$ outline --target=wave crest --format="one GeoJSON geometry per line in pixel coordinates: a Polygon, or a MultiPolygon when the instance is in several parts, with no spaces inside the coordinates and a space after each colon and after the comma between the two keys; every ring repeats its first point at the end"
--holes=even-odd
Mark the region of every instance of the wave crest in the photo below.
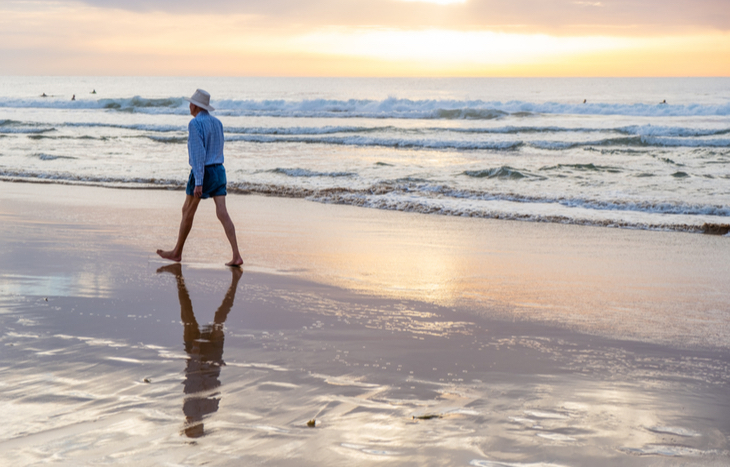
{"type": "Polygon", "coordinates": [[[461,174],[474,178],[501,179],[518,180],[531,177],[533,176],[531,175],[508,166],[500,167],[474,171],[465,171],[461,174]]]}
{"type": "MultiPolygon", "coordinates": [[[[730,103],[713,105],[701,104],[592,103],[588,104],[579,104],[559,102],[548,102],[460,100],[415,100],[390,97],[383,100],[355,99],[344,100],[322,99],[288,100],[246,100],[224,99],[213,102],[220,115],[241,116],[345,118],[406,119],[440,119],[444,120],[463,119],[490,120],[507,116],[518,117],[527,117],[534,114],[583,115],[616,115],[646,117],[711,116],[730,116],[730,103]]],[[[0,98],[0,107],[13,108],[107,109],[154,113],[187,114],[187,103],[183,97],[145,98],[140,95],[129,98],[81,99],[71,102],[64,97],[0,98]]]]}
{"type": "Polygon", "coordinates": [[[333,178],[346,177],[354,177],[358,174],[350,172],[317,172],[299,168],[277,168],[269,171],[268,172],[285,175],[291,177],[303,177],[307,178],[312,177],[329,177],[333,178]]]}
{"type": "Polygon", "coordinates": [[[186,101],[182,98],[160,98],[156,99],[148,98],[144,98],[139,96],[135,96],[130,99],[100,99],[98,102],[102,108],[113,109],[138,109],[161,108],[178,108],[183,106],[186,101]]]}

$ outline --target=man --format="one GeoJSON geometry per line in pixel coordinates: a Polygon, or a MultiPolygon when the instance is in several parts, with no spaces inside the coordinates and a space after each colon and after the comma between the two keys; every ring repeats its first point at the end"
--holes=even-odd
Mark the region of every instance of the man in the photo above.
{"type": "Polygon", "coordinates": [[[208,112],[215,110],[210,104],[210,94],[199,88],[190,99],[185,99],[190,102],[190,112],[193,117],[188,126],[189,134],[188,144],[189,162],[192,167],[186,190],[186,197],[182,210],[182,215],[177,242],[173,250],[165,251],[158,249],[157,254],[163,258],[177,262],[181,261],[184,244],[192,227],[194,216],[201,199],[213,198],[216,208],[216,214],[222,225],[232,249],[232,260],[225,265],[239,268],[243,263],[238,247],[234,225],[227,211],[225,201],[226,193],[226,175],[223,165],[224,157],[223,153],[224,137],[222,123],[208,112]]]}

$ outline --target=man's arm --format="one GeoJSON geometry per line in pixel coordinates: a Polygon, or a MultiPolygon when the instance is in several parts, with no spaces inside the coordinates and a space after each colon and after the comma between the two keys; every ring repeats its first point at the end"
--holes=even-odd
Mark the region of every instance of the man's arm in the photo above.
{"type": "Polygon", "coordinates": [[[189,162],[191,166],[195,183],[194,195],[199,198],[202,194],[202,188],[204,176],[204,167],[206,152],[203,142],[203,134],[193,118],[188,125],[189,135],[188,142],[189,162]]]}

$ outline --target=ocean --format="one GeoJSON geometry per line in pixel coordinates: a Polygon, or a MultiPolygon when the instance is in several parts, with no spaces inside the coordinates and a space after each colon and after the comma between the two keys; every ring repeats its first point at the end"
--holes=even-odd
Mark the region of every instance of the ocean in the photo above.
{"type": "Polygon", "coordinates": [[[254,193],[406,212],[641,229],[700,232],[704,223],[726,224],[730,215],[730,78],[450,79],[70,77],[0,77],[0,179],[131,188],[182,189],[189,174],[186,145],[189,116],[187,98],[199,87],[209,91],[226,135],[225,159],[230,193],[254,193]]]}

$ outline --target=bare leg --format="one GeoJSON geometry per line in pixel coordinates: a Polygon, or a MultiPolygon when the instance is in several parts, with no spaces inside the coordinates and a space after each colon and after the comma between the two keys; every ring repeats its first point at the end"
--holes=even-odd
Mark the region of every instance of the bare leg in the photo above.
{"type": "Polygon", "coordinates": [[[182,215],[177,242],[173,250],[165,251],[158,249],[157,254],[163,258],[166,259],[177,262],[181,261],[182,257],[183,247],[192,227],[195,214],[200,201],[200,199],[186,194],[186,198],[182,208],[182,215]]]}
{"type": "Polygon", "coordinates": [[[227,211],[225,200],[225,196],[217,196],[213,197],[216,207],[216,215],[223,226],[224,230],[232,249],[232,260],[225,265],[236,267],[242,265],[243,261],[238,248],[236,236],[235,227],[227,211]]]}

